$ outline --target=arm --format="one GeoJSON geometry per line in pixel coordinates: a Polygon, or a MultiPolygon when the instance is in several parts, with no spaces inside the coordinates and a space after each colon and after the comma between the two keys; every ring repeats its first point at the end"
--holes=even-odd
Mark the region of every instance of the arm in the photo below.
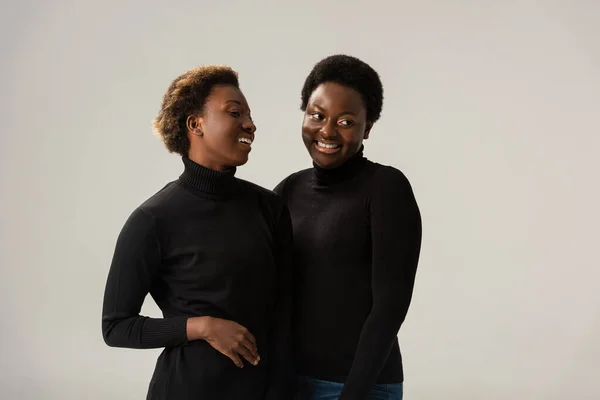
{"type": "Polygon", "coordinates": [[[102,331],[105,343],[111,347],[142,348],[155,348],[179,345],[187,343],[187,317],[159,318],[149,318],[139,314],[145,298],[150,290],[154,276],[158,273],[161,262],[160,245],[154,218],[140,209],[136,209],[131,215],[125,224],[118,238],[105,288],[102,317],[102,331]]]}
{"type": "Polygon", "coordinates": [[[289,178],[289,176],[288,176],[279,183],[273,190],[282,200],[283,198],[284,203],[286,202],[286,198],[285,189],[286,184],[289,178]]]}
{"type": "Polygon", "coordinates": [[[411,300],[421,245],[421,216],[409,182],[400,171],[389,167],[379,172],[379,179],[376,179],[370,204],[372,249],[372,279],[373,305],[370,313],[363,327],[351,369],[339,400],[364,399],[381,372],[396,340],[399,329],[406,316],[411,300]]]}
{"type": "Polygon", "coordinates": [[[229,358],[240,368],[243,364],[240,357],[245,358],[249,363],[254,363],[258,355],[254,336],[243,327],[235,322],[206,316],[159,318],[151,318],[139,315],[144,300],[151,288],[153,279],[158,272],[161,264],[160,244],[154,219],[140,208],[133,212],[120,233],[107,280],[104,298],[102,322],[102,331],[105,342],[112,347],[143,348],[156,348],[182,345],[195,340],[205,340],[214,348],[229,358]]]}
{"type": "Polygon", "coordinates": [[[291,362],[291,323],[292,301],[291,259],[292,249],[292,227],[290,215],[286,207],[282,207],[278,224],[274,233],[278,276],[277,280],[275,306],[273,312],[273,317],[269,331],[269,347],[268,386],[265,400],[288,400],[293,398],[293,374],[291,362]]]}

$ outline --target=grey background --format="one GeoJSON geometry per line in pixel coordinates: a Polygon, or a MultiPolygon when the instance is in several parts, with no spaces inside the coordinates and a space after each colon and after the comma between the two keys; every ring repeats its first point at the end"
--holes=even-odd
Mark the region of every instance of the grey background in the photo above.
{"type": "MultiPolygon", "coordinates": [[[[424,229],[423,250],[413,304],[399,336],[406,364],[406,399],[600,399],[600,266],[598,254],[599,225],[600,1],[309,1],[290,3],[274,1],[28,1],[2,1],[0,16],[1,91],[0,200],[0,299],[2,306],[0,393],[1,399],[143,399],[158,351],[108,349],[101,339],[100,318],[103,289],[116,237],[127,216],[136,206],[182,172],[181,160],[167,153],[150,126],[170,81],[187,69],[206,63],[228,64],[237,69],[259,129],[249,163],[239,170],[239,176],[271,188],[288,174],[311,164],[300,138],[299,90],[314,62],[332,53],[349,53],[364,59],[380,72],[385,88],[384,113],[366,144],[367,157],[400,168],[410,178],[423,213],[424,229]]],[[[150,299],[143,311],[154,316],[159,312],[150,299]]]]}

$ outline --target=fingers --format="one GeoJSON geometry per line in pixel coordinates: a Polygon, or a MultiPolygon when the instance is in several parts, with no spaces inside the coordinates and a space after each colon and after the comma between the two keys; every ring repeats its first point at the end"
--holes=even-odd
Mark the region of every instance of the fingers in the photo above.
{"type": "Polygon", "coordinates": [[[250,342],[256,346],[256,340],[254,336],[245,328],[243,329],[243,333],[246,339],[250,342]]]}
{"type": "Polygon", "coordinates": [[[260,359],[256,346],[255,342],[250,340],[255,340],[253,336],[244,328],[238,335],[236,338],[236,351],[250,363],[254,365],[257,365],[260,359]]]}
{"type": "Polygon", "coordinates": [[[260,358],[255,344],[251,342],[244,337],[244,339],[239,343],[243,346],[250,351],[253,357],[256,358],[260,358]]]}
{"type": "Polygon", "coordinates": [[[243,368],[244,364],[243,359],[254,366],[258,365],[260,358],[257,349],[255,337],[244,327],[233,321],[217,320],[218,324],[213,326],[214,330],[214,334],[207,340],[211,346],[232,360],[237,367],[243,368]]]}
{"type": "Polygon", "coordinates": [[[251,364],[256,366],[259,362],[259,358],[253,354],[253,352],[249,349],[242,343],[239,343],[237,347],[234,351],[236,352],[251,364]]]}
{"type": "Polygon", "coordinates": [[[225,353],[224,354],[231,359],[238,368],[243,368],[243,363],[239,356],[234,352],[232,350],[231,352],[225,353]]]}

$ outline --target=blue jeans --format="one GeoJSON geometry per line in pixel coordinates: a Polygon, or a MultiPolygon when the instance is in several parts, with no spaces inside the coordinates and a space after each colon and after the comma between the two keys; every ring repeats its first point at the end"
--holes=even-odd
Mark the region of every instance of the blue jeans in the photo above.
{"type": "MultiPolygon", "coordinates": [[[[296,400],[337,400],[341,393],[344,384],[342,383],[327,381],[302,376],[298,378],[298,390],[296,400]]],[[[402,400],[403,396],[403,383],[397,383],[395,384],[375,384],[369,393],[366,400],[402,400]]]]}

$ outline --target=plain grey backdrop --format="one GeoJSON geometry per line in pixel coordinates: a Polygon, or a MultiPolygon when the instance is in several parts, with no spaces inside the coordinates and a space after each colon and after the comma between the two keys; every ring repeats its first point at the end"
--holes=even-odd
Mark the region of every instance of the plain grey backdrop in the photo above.
{"type": "MultiPolygon", "coordinates": [[[[365,145],[368,158],[402,169],[412,182],[424,218],[423,250],[412,307],[399,335],[406,369],[405,399],[599,399],[600,393],[600,264],[599,260],[600,2],[596,1],[299,1],[27,1],[2,1],[0,16],[1,92],[0,199],[0,297],[2,308],[0,392],[1,399],[143,399],[159,351],[112,349],[103,344],[100,327],[103,290],[116,238],[130,211],[182,172],[181,159],[168,153],[150,128],[168,84],[179,74],[199,64],[229,64],[237,70],[258,127],[250,161],[238,175],[271,189],[289,173],[311,165],[300,138],[300,87],[313,64],[329,54],[348,53],[366,60],[381,74],[385,89],[384,112],[365,145]]],[[[158,316],[157,307],[149,300],[142,311],[158,316]]]]}

